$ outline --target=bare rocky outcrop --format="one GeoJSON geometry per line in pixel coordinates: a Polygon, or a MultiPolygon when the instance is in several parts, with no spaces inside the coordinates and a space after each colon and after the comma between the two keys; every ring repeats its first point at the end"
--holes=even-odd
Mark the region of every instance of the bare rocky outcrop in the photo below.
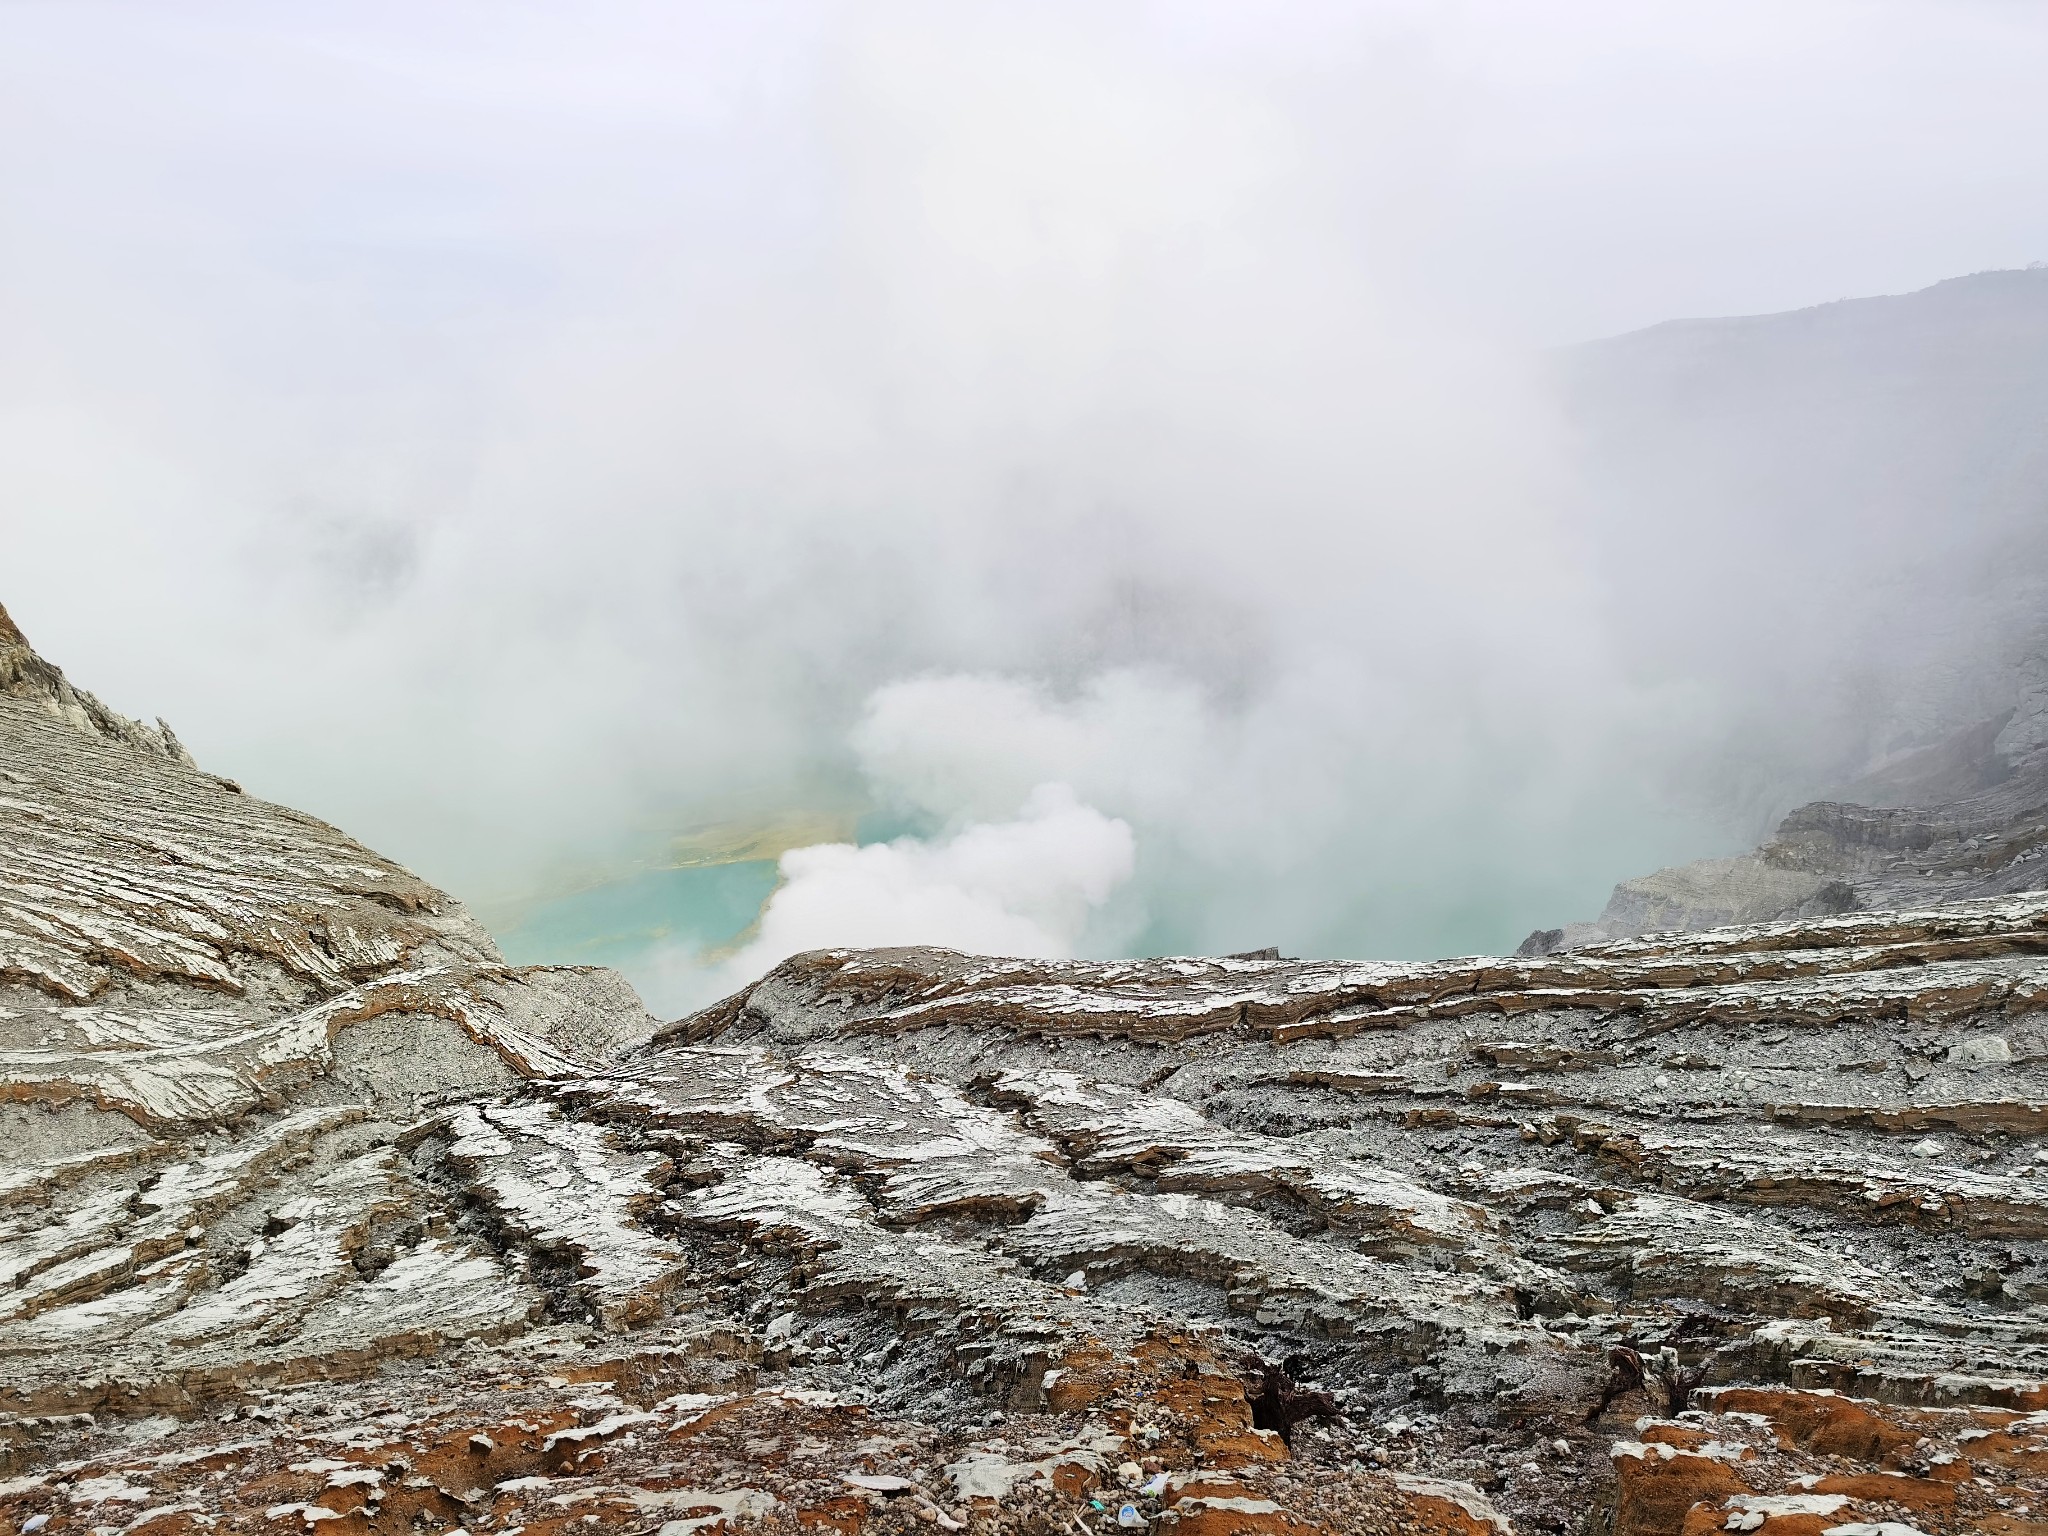
{"type": "Polygon", "coordinates": [[[0,1407],[87,1409],[121,1402],[195,1404],[218,1391],[520,1329],[540,1307],[538,1292],[507,1284],[495,1251],[459,1229],[394,1143],[431,1102],[603,1064],[651,1032],[637,997],[611,973],[507,966],[487,934],[451,899],[318,820],[259,800],[196,768],[174,737],[115,717],[34,654],[10,622],[0,629],[0,1125],[8,1149],[0,1191],[0,1407]]]}
{"type": "Polygon", "coordinates": [[[2048,639],[2042,640],[2007,680],[2017,702],[1993,717],[1874,767],[1840,790],[1840,798],[1801,805],[1783,818],[1768,841],[1748,854],[1695,862],[1622,881],[1596,921],[1532,932],[1517,953],[1538,955],[1652,933],[1827,916],[1843,912],[1945,904],[1993,895],[2048,889],[2048,639]]]}
{"type": "Polygon", "coordinates": [[[58,668],[38,655],[4,609],[0,606],[0,696],[30,703],[79,730],[193,767],[192,758],[163,719],[153,726],[132,720],[109,709],[94,696],[73,686],[58,668]]]}
{"type": "Polygon", "coordinates": [[[1532,953],[1660,931],[1940,902],[2044,886],[2041,846],[2048,823],[2048,462],[2039,428],[2048,400],[2048,267],[1973,274],[1910,293],[1850,300],[1779,314],[1674,321],[1557,353],[1559,397],[1577,443],[1582,531],[1601,554],[1605,616],[1617,655],[1643,678],[1685,683],[1703,728],[1671,775],[1699,809],[1728,825],[1755,828],[1761,848],[1623,880],[1603,912],[1556,913],[1526,941],[1532,953]]]}
{"type": "Polygon", "coordinates": [[[232,790],[173,755],[9,693],[0,714],[0,1518],[16,1529],[642,1530],[1382,1533],[1972,1531],[2034,1536],[2048,1413],[2048,895],[2025,890],[1656,936],[1515,958],[1400,964],[1241,958],[1071,962],[988,959],[928,949],[801,954],[718,1006],[658,1029],[609,972],[511,967],[454,901],[323,824],[232,790]]]}

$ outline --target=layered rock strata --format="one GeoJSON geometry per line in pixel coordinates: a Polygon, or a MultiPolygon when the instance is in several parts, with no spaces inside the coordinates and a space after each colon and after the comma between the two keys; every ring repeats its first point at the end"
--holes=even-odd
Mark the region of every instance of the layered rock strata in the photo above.
{"type": "Polygon", "coordinates": [[[1766,843],[1745,855],[1703,860],[1622,881],[1596,921],[1535,931],[1518,952],[1535,956],[1650,933],[1935,905],[2048,888],[2048,632],[2042,632],[2006,681],[2017,702],[1997,715],[1879,765],[1839,791],[1840,798],[1804,804],[1786,815],[1766,843]]]}
{"type": "Polygon", "coordinates": [[[0,1201],[0,1408],[192,1405],[262,1380],[324,1373],[521,1330],[543,1309],[540,1289],[508,1281],[504,1264],[397,1145],[435,1101],[603,1065],[653,1027],[630,988],[610,972],[508,967],[487,934],[451,899],[314,818],[260,801],[197,767],[167,728],[136,727],[67,683],[0,617],[0,1201]]]}
{"type": "Polygon", "coordinates": [[[990,960],[927,949],[803,954],[709,1011],[657,1028],[609,973],[509,967],[453,901],[322,824],[239,793],[177,754],[10,693],[0,719],[0,1518],[16,1530],[559,1530],[1382,1532],[1983,1532],[2038,1536],[2048,1375],[2048,896],[2032,894],[1657,937],[1542,956],[1400,965],[1248,958],[1100,963],[990,960]]]}

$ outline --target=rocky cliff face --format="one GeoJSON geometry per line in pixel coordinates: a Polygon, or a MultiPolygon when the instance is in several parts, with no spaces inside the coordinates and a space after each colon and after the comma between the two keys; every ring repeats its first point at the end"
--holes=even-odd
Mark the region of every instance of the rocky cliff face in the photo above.
{"type": "Polygon", "coordinates": [[[1599,552],[1605,618],[1617,654],[1641,682],[1682,685],[1697,702],[1699,733],[1680,771],[1699,803],[1738,826],[1778,826],[1757,850],[1626,879],[1597,918],[1534,932],[1522,948],[1532,954],[1650,933],[1928,904],[2043,887],[2048,873],[2040,852],[2048,825],[2048,458],[2040,426],[2048,406],[2048,269],[1980,273],[1905,295],[1847,301],[1784,314],[1671,322],[1559,354],[1559,394],[1581,447],[1583,537],[1599,552]]]}
{"type": "Polygon", "coordinates": [[[2048,888],[2048,631],[2004,674],[2009,706],[1930,745],[1892,755],[1843,788],[1840,799],[1804,804],[1785,817],[1763,847],[1735,858],[1703,860],[1621,882],[1596,921],[1534,932],[1519,951],[1530,956],[1651,933],[1930,905],[2048,888]]]}
{"type": "Polygon", "coordinates": [[[509,967],[454,902],[325,825],[237,792],[164,745],[65,706],[30,652],[0,703],[0,1510],[14,1530],[988,1531],[1421,1532],[2039,1532],[2048,1431],[2048,899],[2025,891],[1893,912],[1858,911],[1513,959],[1394,965],[1240,959],[1048,964],[922,950],[802,955],[704,1014],[657,1028],[607,973],[509,967]]]}
{"type": "Polygon", "coordinates": [[[193,761],[161,718],[153,728],[112,712],[91,694],[74,688],[59,669],[36,654],[4,608],[0,608],[0,697],[26,703],[89,734],[167,758],[190,767],[193,761]]]}

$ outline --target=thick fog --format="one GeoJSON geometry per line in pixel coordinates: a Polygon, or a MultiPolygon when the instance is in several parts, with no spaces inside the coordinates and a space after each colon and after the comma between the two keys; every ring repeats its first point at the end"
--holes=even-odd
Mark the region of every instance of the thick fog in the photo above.
{"type": "MultiPolygon", "coordinates": [[[[1908,666],[1855,669],[1886,602],[1968,607],[1988,552],[2028,525],[2026,475],[1995,514],[1909,496],[1873,521],[1804,483],[1746,435],[1687,435],[1683,398],[1650,421],[1626,371],[1557,347],[1678,317],[1786,310],[2048,256],[2048,17],[2026,6],[1417,5],[41,6],[0,9],[1,598],[43,651],[122,711],[167,717],[206,766],[333,821],[492,913],[673,858],[677,838],[784,846],[780,889],[732,954],[677,942],[634,973],[660,1007],[681,1008],[806,946],[916,941],[1041,954],[1229,950],[1411,955],[1509,948],[1532,926],[1593,913],[1617,878],[1752,842],[1771,813],[1937,718],[1895,706],[1908,666]],[[1897,588],[1930,565],[1946,573],[1934,596],[1897,588]]],[[[1857,463],[1864,416],[1828,452],[1857,463]]]]}

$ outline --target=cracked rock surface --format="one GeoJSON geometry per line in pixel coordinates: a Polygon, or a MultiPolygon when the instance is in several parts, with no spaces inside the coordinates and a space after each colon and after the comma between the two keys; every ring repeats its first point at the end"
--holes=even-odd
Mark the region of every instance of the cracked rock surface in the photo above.
{"type": "Polygon", "coordinates": [[[0,1531],[1014,1531],[1337,1532],[2048,1536],[2048,896],[2026,892],[1634,939],[1522,957],[1384,965],[1244,958],[1052,963],[908,950],[802,954],[711,1010],[659,1027],[609,972],[510,967],[456,903],[326,825],[254,799],[197,768],[165,728],[106,725],[46,663],[15,660],[0,695],[0,1531]]]}

